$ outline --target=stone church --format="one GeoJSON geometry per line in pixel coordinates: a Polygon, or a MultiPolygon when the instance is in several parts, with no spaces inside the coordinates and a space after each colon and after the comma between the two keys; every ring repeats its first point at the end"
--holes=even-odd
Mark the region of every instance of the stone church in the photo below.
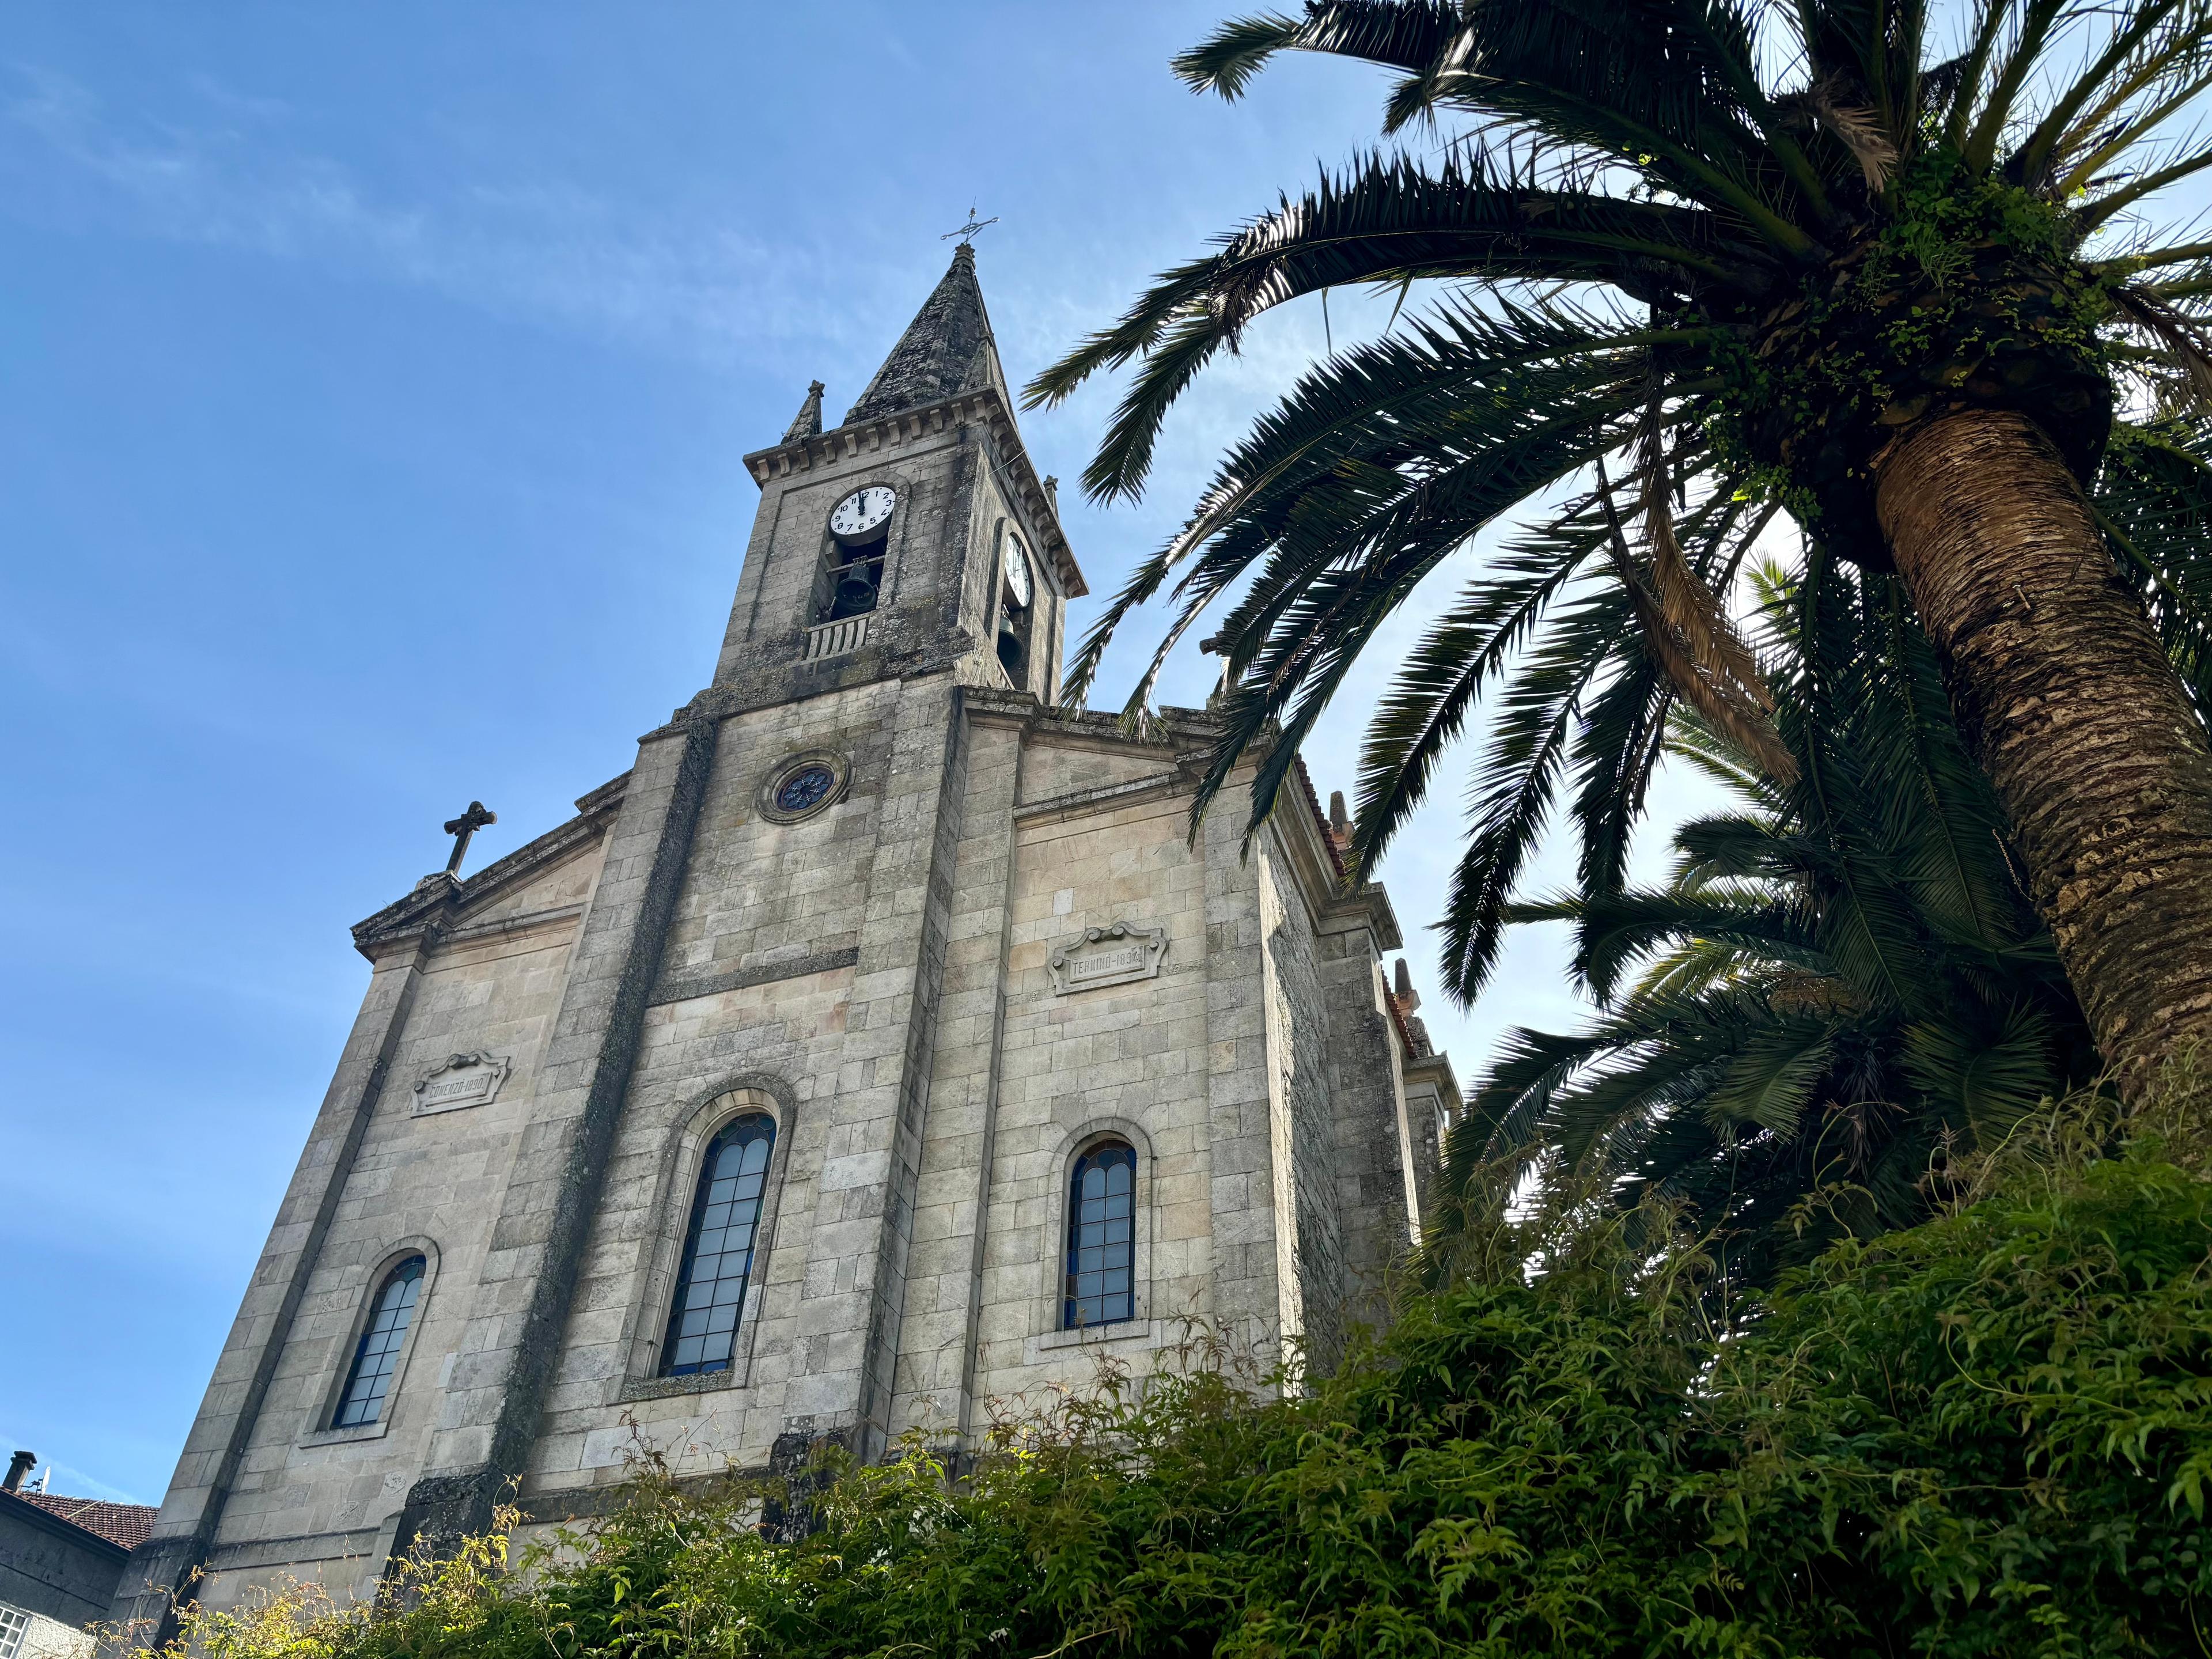
{"type": "Polygon", "coordinates": [[[286,1576],[359,1592],[408,1541],[482,1528],[507,1492],[540,1525],[602,1510],[641,1443],[684,1473],[778,1467],[827,1437],[869,1458],[913,1429],[956,1446],[988,1424],[988,1401],[1090,1378],[1102,1353],[1143,1373],[1200,1320],[1330,1363],[1350,1322],[1382,1317],[1385,1272],[1408,1245],[1455,1082],[1384,969],[1400,931],[1382,890],[1346,886],[1342,839],[1304,776],[1248,852],[1233,791],[1191,842],[1188,815],[1207,714],[1170,709],[1146,737],[1059,702],[1066,611],[1086,584],[1023,441],[967,245],[841,425],[825,430],[818,383],[783,439],[744,459],[762,495],[712,684],[641,739],[634,769],[581,796],[573,817],[482,870],[448,867],[353,929],[370,984],[149,1539],[131,1559],[115,1616],[147,1617],[181,1585],[217,1607],[286,1576]]]}

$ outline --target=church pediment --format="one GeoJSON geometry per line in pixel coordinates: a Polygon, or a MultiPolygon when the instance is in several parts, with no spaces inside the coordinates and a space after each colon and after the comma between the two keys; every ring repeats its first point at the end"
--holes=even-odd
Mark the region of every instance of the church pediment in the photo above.
{"type": "Polygon", "coordinates": [[[626,773],[577,799],[578,815],[464,879],[442,871],[423,878],[408,895],[355,925],[351,932],[356,949],[372,960],[392,945],[434,929],[442,935],[458,928],[514,922],[546,910],[578,911],[592,882],[586,855],[593,854],[621,801],[630,775],[626,773]]]}

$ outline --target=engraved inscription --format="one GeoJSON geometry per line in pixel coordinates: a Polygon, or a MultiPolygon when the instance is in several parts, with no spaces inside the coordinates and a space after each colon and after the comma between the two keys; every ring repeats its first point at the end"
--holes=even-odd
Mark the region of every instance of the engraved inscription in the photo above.
{"type": "Polygon", "coordinates": [[[489,1103],[493,1099],[512,1068],[509,1058],[478,1051],[449,1054],[431,1068],[414,1085],[414,1115],[420,1115],[489,1103]]]}
{"type": "Polygon", "coordinates": [[[1078,982],[1085,982],[1103,977],[1141,972],[1146,963],[1146,951],[1140,945],[1121,950],[1103,951],[1074,957],[1069,964],[1068,978],[1078,982]]]}
{"type": "Polygon", "coordinates": [[[1054,995],[1156,977],[1167,944],[1166,930],[1116,923],[1103,928],[1092,928],[1054,951],[1046,964],[1054,995]]]}

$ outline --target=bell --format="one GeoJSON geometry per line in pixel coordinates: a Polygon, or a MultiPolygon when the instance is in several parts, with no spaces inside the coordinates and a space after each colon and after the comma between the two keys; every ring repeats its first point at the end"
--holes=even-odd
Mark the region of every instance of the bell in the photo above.
{"type": "Polygon", "coordinates": [[[865,571],[857,569],[841,578],[836,589],[835,608],[839,616],[851,616],[873,610],[876,603],[878,586],[865,571]]]}

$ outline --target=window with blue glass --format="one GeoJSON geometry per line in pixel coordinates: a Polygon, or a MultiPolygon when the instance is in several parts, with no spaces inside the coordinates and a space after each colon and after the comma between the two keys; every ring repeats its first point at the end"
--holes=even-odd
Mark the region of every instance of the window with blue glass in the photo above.
{"type": "Polygon", "coordinates": [[[1094,1146],[1078,1158],[1073,1169],[1069,1205],[1063,1323],[1070,1330],[1127,1321],[1133,1318],[1133,1203],[1135,1152],[1127,1144],[1111,1140],[1094,1146]]]}
{"type": "Polygon", "coordinates": [[[778,782],[773,797],[779,810],[794,814],[810,811],[828,798],[836,787],[836,776],[828,766],[813,763],[794,769],[778,782]]]}
{"type": "Polygon", "coordinates": [[[368,1425],[378,1422],[422,1289],[427,1260],[418,1254],[400,1262],[385,1277],[372,1303],[369,1319],[357,1343],[354,1360],[331,1425],[339,1428],[368,1425]]]}
{"type": "Polygon", "coordinates": [[[661,1361],[661,1375],[678,1376],[722,1371],[731,1368],[754,1256],[768,1166],[776,1129],[773,1118],[757,1113],[739,1118],[721,1130],[708,1146],[690,1221],[661,1361]]]}

